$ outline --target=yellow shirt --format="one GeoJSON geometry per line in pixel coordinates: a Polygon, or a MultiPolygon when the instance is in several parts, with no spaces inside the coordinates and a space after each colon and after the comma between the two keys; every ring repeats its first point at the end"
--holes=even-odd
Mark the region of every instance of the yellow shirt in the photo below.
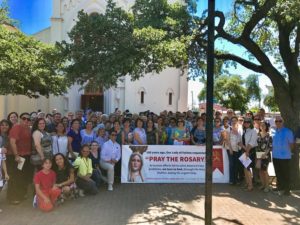
{"type": "Polygon", "coordinates": [[[77,169],[78,169],[77,174],[80,176],[86,176],[88,174],[92,174],[93,170],[92,166],[92,162],[90,158],[85,158],[77,157],[74,163],[73,164],[74,168],[77,169]]]}

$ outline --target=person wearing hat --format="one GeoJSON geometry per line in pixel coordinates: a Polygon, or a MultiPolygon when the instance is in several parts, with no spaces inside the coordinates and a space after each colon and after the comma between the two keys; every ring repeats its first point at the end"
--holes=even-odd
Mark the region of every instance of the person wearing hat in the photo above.
{"type": "Polygon", "coordinates": [[[247,116],[244,120],[243,126],[244,128],[242,138],[242,142],[241,147],[244,152],[245,152],[246,156],[250,158],[252,162],[251,163],[247,168],[244,168],[244,172],[246,181],[246,185],[247,191],[252,191],[253,189],[252,175],[251,168],[253,171],[253,169],[255,165],[255,150],[258,144],[257,143],[257,137],[258,139],[257,133],[252,127],[252,119],[248,117],[247,116]]]}

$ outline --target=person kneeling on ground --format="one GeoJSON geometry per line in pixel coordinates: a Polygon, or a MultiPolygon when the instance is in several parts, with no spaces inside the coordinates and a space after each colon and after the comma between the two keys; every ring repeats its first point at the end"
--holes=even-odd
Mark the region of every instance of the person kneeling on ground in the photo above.
{"type": "Polygon", "coordinates": [[[92,163],[91,159],[89,157],[90,151],[89,146],[85,144],[81,148],[81,153],[79,157],[77,157],[73,164],[74,168],[77,169],[77,174],[76,185],[86,193],[86,194],[90,194],[94,195],[98,193],[98,190],[96,184],[91,178],[93,172],[92,163]]]}
{"type": "Polygon", "coordinates": [[[47,158],[43,160],[42,166],[42,170],[41,170],[35,174],[34,179],[35,189],[37,197],[37,204],[40,209],[45,212],[48,212],[52,210],[58,197],[60,196],[61,192],[61,190],[55,186],[56,180],[56,176],[55,171],[51,170],[52,164],[51,160],[47,158]]]}
{"type": "Polygon", "coordinates": [[[56,182],[56,186],[62,190],[61,199],[62,201],[69,198],[74,197],[75,193],[75,187],[76,189],[75,180],[74,169],[67,159],[66,158],[62,153],[57,153],[53,158],[53,169],[56,174],[57,178],[56,182]]]}

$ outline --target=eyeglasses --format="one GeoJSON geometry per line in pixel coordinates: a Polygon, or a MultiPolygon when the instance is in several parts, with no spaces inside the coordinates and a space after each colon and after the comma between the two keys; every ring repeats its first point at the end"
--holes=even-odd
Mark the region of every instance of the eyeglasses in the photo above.
{"type": "Polygon", "coordinates": [[[97,144],[93,144],[90,146],[94,146],[98,147],[98,145],[97,144]]]}
{"type": "Polygon", "coordinates": [[[26,121],[31,121],[31,119],[26,117],[22,117],[22,118],[23,121],[28,120],[26,121]]]}
{"type": "Polygon", "coordinates": [[[254,120],[258,120],[257,121],[261,119],[257,118],[254,118],[254,120]]]}
{"type": "Polygon", "coordinates": [[[284,121],[280,120],[275,120],[275,123],[282,123],[284,121]]]}

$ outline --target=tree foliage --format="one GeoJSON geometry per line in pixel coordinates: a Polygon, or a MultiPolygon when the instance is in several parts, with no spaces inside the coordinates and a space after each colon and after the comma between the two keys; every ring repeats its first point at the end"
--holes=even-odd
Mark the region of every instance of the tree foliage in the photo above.
{"type": "MultiPolygon", "coordinates": [[[[215,80],[214,87],[214,92],[215,100],[220,104],[226,107],[227,108],[231,108],[234,110],[238,111],[245,112],[250,99],[248,94],[247,96],[247,90],[245,87],[245,82],[240,75],[221,75],[215,80]]],[[[200,92],[198,97],[200,101],[202,100],[206,100],[206,90],[204,87],[200,92]]]]}
{"type": "Polygon", "coordinates": [[[51,94],[59,95],[65,92],[69,83],[66,80],[64,76],[60,75],[61,68],[63,67],[63,62],[61,61],[60,52],[53,46],[44,44],[30,37],[28,37],[10,25],[14,22],[8,17],[7,8],[0,7],[0,78],[1,82],[0,87],[0,94],[4,95],[8,94],[19,95],[25,95],[29,97],[38,97],[39,95],[48,96],[51,94]]]}
{"type": "Polygon", "coordinates": [[[108,87],[116,84],[119,78],[125,75],[130,74],[133,80],[137,79],[146,73],[154,71],[159,72],[169,66],[182,67],[188,63],[187,49],[189,38],[185,35],[188,31],[188,24],[189,14],[185,8],[178,4],[168,4],[166,0],[154,0],[150,1],[138,0],[132,8],[132,12],[128,12],[117,6],[113,1],[109,0],[104,14],[93,14],[89,15],[81,11],[78,15],[78,21],[69,34],[70,42],[68,43],[64,41],[58,45],[64,55],[69,62],[66,71],[68,78],[73,82],[84,84],[90,79],[96,84],[101,83],[103,86],[108,87]]]}
{"type": "Polygon", "coordinates": [[[261,98],[261,89],[259,85],[258,75],[254,74],[248,75],[245,81],[245,85],[247,92],[247,94],[250,99],[251,100],[258,101],[260,104],[261,98]]]}
{"type": "Polygon", "coordinates": [[[278,112],[279,110],[278,106],[275,99],[274,93],[274,89],[272,87],[269,91],[269,93],[265,96],[263,101],[265,106],[266,105],[269,109],[270,111],[274,112],[278,112]]]}
{"type": "MultiPolygon", "coordinates": [[[[62,42],[60,46],[69,63],[66,71],[72,82],[78,82],[82,84],[89,80],[108,86],[114,85],[120,77],[130,74],[133,80],[138,78],[149,72],[159,72],[168,66],[180,68],[188,68],[192,79],[200,77],[205,81],[206,69],[207,27],[207,12],[195,13],[195,6],[196,0],[187,0],[185,4],[171,4],[164,0],[137,0],[129,13],[125,11],[109,0],[105,13],[96,15],[88,15],[82,12],[79,15],[78,21],[70,33],[70,43],[62,42]]],[[[241,54],[230,49],[232,48],[216,49],[215,53],[216,63],[220,75],[229,67],[239,64],[251,70],[257,74],[264,74],[270,79],[274,87],[275,99],[288,126],[294,130],[299,123],[298,114],[300,110],[300,81],[299,58],[300,30],[299,26],[300,20],[300,2],[296,0],[234,0],[232,13],[227,19],[222,11],[215,12],[216,23],[215,28],[216,34],[215,39],[237,46],[245,51],[241,54]]]]}

